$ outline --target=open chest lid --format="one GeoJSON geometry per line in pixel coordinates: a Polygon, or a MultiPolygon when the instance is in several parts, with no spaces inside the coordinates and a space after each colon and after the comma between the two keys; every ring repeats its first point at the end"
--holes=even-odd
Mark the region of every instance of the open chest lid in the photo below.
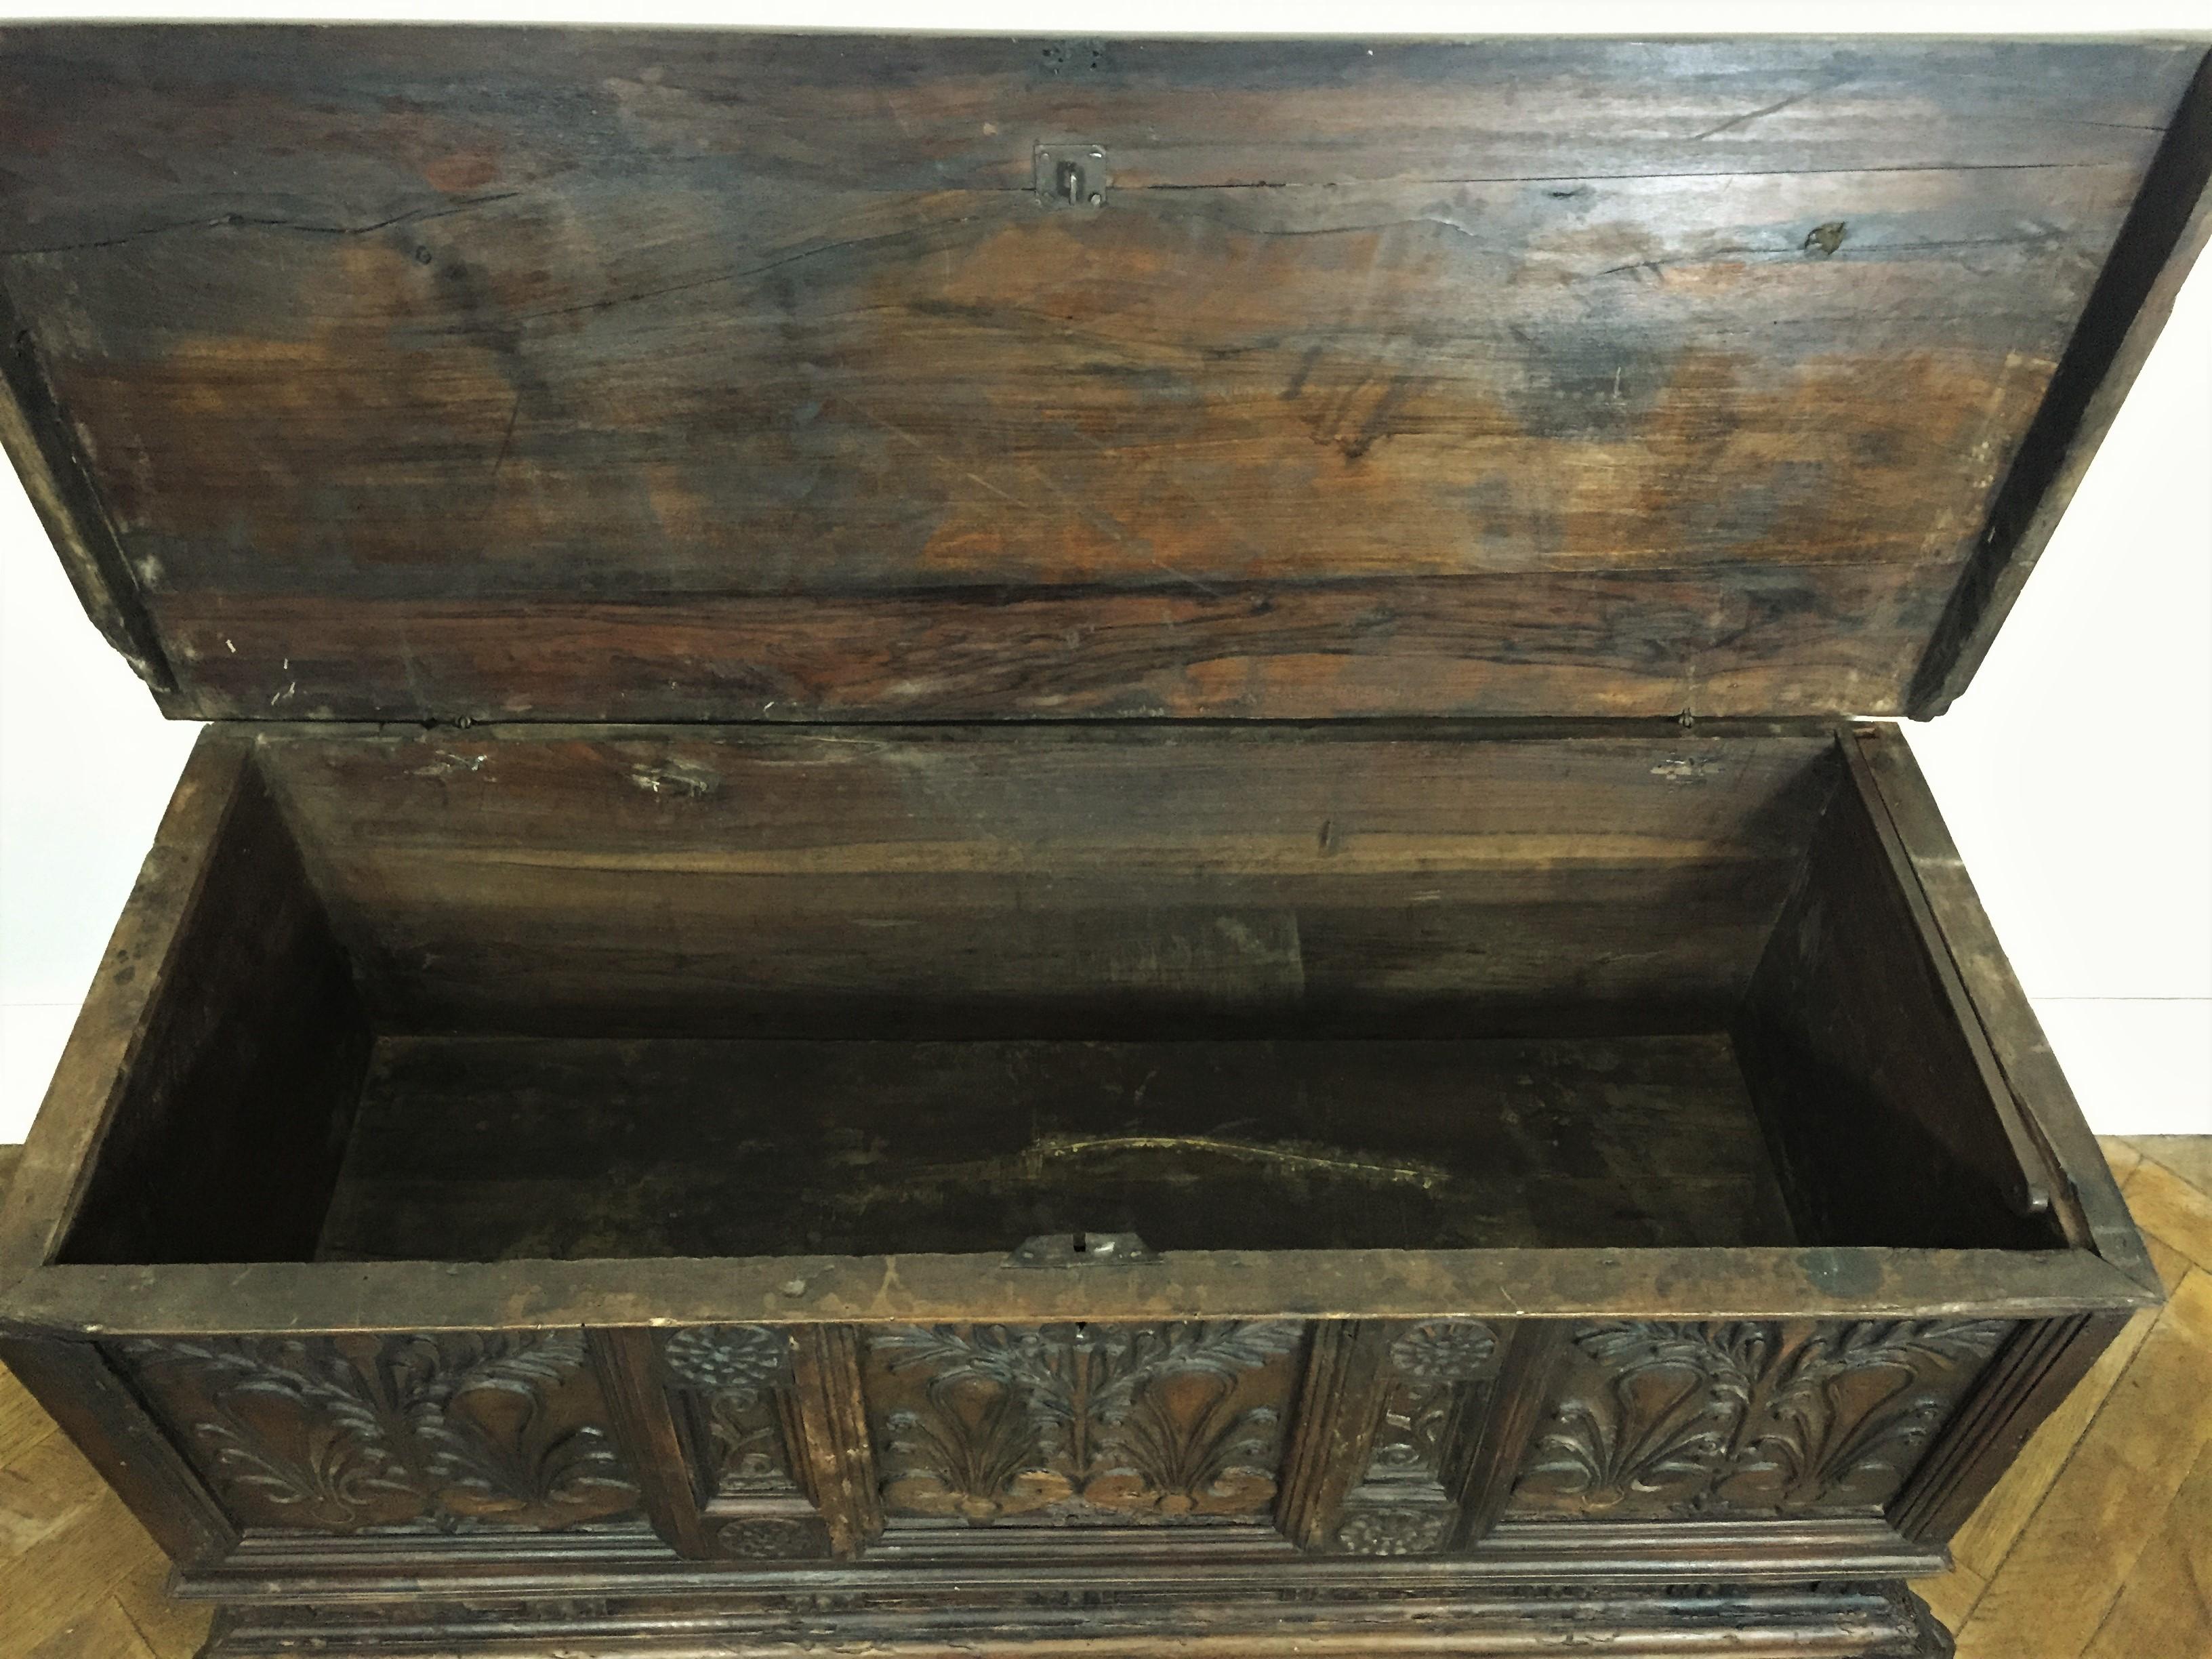
{"type": "Polygon", "coordinates": [[[1961,690],[2063,505],[2205,232],[2212,100],[2205,42],[1847,40],[1142,42],[476,28],[66,26],[0,30],[0,283],[8,389],[0,431],[92,613],[179,717],[691,720],[1420,714],[1932,714],[1961,690]]]}

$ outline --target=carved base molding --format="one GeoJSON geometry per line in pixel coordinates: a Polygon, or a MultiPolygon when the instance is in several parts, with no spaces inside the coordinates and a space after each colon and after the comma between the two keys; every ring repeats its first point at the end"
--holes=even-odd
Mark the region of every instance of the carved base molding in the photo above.
{"type": "Polygon", "coordinates": [[[1522,1584],[1455,1589],[1430,1574],[1399,1583],[1243,1585],[1201,1592],[1187,1579],[1128,1577],[1109,1583],[1011,1582],[933,1594],[879,1586],[609,1598],[514,1595],[485,1600],[405,1599],[230,1610],[221,1618],[201,1659],[263,1659],[310,1652],[321,1659],[385,1659],[434,1654],[440,1659],[788,1659],[838,1646],[864,1646],[875,1659],[945,1655],[1134,1659],[1253,1659],[1288,1650],[1318,1656],[1450,1656],[1462,1659],[1603,1650],[1613,1659],[1949,1659],[1950,1639],[1901,1583],[1662,1587],[1522,1584]]]}

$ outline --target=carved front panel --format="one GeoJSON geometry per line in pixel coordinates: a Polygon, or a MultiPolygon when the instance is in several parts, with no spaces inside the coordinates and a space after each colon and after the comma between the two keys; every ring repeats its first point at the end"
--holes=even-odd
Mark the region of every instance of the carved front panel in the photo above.
{"type": "Polygon", "coordinates": [[[691,1328],[670,1335],[662,1349],[662,1362],[683,1408],[683,1419],[706,1497],[730,1498],[798,1493],[785,1435],[783,1405],[790,1382],[789,1341],[786,1333],[766,1327],[742,1325],[691,1328]]]}
{"type": "Polygon", "coordinates": [[[1354,1554],[1396,1555],[1431,1553],[1449,1542],[1459,1518],[1459,1502],[1449,1461],[1458,1422],[1494,1379],[1499,1343],[1492,1328],[1477,1321],[1425,1322],[1397,1332],[1387,1348],[1390,1381],[1364,1474],[1349,1495],[1334,1539],[1336,1548],[1354,1554]]]}
{"type": "Polygon", "coordinates": [[[975,1523],[1266,1523],[1275,1496],[1302,1328],[1293,1322],[1217,1321],[1103,1325],[887,1327],[868,1336],[866,1388],[885,1512],[893,1516],[954,1518],[975,1523]]]}
{"type": "Polygon", "coordinates": [[[823,1558],[833,1553],[830,1533],[802,1481],[794,1448],[800,1432],[795,1411],[791,1334],[782,1328],[748,1324],[693,1327],[666,1334],[660,1346],[660,1364],[692,1468],[693,1495],[720,1555],[770,1561],[823,1558]]]}
{"type": "Polygon", "coordinates": [[[125,1340],[106,1348],[239,1525],[345,1533],[370,1529],[459,1531],[484,1527],[550,1530],[635,1517],[640,1492],[616,1443],[580,1332],[125,1340]]]}
{"type": "Polygon", "coordinates": [[[1599,1517],[1723,1516],[1877,1511],[1893,1498],[2014,1327],[2004,1321],[1887,1321],[1834,1323],[1774,1321],[1698,1322],[1591,1322],[1577,1328],[1554,1401],[1510,1504],[1514,1513],[1599,1517]]]}

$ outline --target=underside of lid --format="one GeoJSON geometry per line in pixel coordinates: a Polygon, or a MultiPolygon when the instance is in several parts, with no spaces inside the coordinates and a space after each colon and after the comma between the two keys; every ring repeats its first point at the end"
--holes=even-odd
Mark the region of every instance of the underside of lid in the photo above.
{"type": "Polygon", "coordinates": [[[1618,40],[1128,42],[481,28],[68,26],[0,30],[0,433],[94,617],[179,717],[682,720],[1935,713],[1962,689],[2061,511],[2205,233],[2212,106],[2203,41],[1618,40]]]}

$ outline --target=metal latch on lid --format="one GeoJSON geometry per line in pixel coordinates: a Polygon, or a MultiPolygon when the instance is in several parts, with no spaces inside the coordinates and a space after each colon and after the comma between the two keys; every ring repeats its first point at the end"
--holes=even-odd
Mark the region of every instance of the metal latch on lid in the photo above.
{"type": "Polygon", "coordinates": [[[1158,1263],[1162,1258],[1133,1233],[1078,1232],[1071,1234],[1041,1235],[1029,1238],[1009,1255],[1003,1266],[1033,1268],[1060,1268],[1158,1263]]]}

